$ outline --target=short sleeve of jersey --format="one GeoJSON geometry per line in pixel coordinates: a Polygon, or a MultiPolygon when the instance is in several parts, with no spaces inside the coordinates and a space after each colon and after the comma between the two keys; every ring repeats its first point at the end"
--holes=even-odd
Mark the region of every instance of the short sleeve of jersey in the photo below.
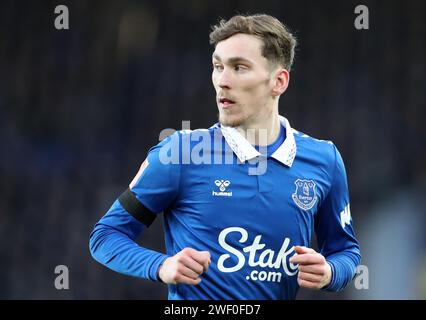
{"type": "Polygon", "coordinates": [[[176,133],[163,140],[157,145],[150,149],[147,157],[140,167],[139,171],[129,186],[130,190],[135,194],[137,198],[146,208],[155,213],[160,213],[172,206],[179,192],[180,171],[180,167],[176,157],[172,157],[172,153],[176,151],[179,145],[179,134],[176,133]]]}
{"type": "Polygon", "coordinates": [[[328,193],[326,197],[322,202],[315,220],[315,226],[319,248],[322,254],[326,257],[342,250],[353,250],[358,251],[358,243],[355,237],[352,222],[350,211],[348,186],[345,168],[342,157],[336,147],[332,145],[334,155],[332,159],[330,170],[331,176],[331,185],[328,193]]]}

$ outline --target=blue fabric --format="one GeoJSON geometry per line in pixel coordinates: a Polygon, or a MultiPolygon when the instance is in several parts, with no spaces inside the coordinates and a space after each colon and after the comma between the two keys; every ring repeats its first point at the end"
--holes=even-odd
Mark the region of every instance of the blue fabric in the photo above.
{"type": "MultiPolygon", "coordinates": [[[[285,134],[285,130],[283,126],[280,126],[280,131],[278,136],[276,140],[271,144],[267,146],[267,156],[270,157],[281,145],[284,141],[286,136],[285,134]]],[[[256,145],[255,148],[258,151],[263,154],[264,154],[262,148],[256,145]]]]}
{"type": "Polygon", "coordinates": [[[187,247],[210,252],[212,262],[207,273],[201,275],[201,284],[194,286],[181,284],[169,286],[169,299],[295,299],[298,290],[297,269],[288,259],[295,254],[294,245],[311,247],[312,233],[316,232],[320,252],[325,256],[333,271],[332,282],[324,290],[337,291],[342,289],[354,278],[356,266],[360,263],[359,245],[355,236],[349,212],[349,197],[345,170],[342,159],[336,147],[330,142],[317,140],[294,130],[297,152],[293,165],[289,167],[270,157],[273,148],[281,145],[287,135],[284,128],[268,153],[266,173],[261,175],[248,175],[248,169],[257,165],[251,161],[240,163],[225,141],[218,125],[207,130],[181,131],[164,140],[150,150],[148,156],[148,165],[131,183],[131,190],[145,207],[156,213],[164,212],[164,230],[166,242],[166,255],[140,247],[134,241],[143,231],[145,227],[132,217],[116,202],[95,227],[90,240],[91,251],[96,260],[116,271],[142,278],[156,280],[159,266],[168,256],[172,256],[187,247]]]}

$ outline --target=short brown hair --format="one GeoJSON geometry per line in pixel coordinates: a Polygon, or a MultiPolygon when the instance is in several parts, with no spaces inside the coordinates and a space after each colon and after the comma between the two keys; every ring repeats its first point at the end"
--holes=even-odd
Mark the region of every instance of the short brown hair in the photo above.
{"type": "Polygon", "coordinates": [[[295,37],[290,32],[287,27],[274,17],[264,14],[256,14],[248,16],[238,15],[234,16],[228,20],[221,19],[218,24],[212,27],[212,31],[209,36],[211,44],[215,46],[220,42],[238,33],[240,33],[257,36],[263,41],[262,55],[270,62],[274,65],[282,65],[286,70],[290,71],[294,58],[294,53],[297,41],[295,37]]]}

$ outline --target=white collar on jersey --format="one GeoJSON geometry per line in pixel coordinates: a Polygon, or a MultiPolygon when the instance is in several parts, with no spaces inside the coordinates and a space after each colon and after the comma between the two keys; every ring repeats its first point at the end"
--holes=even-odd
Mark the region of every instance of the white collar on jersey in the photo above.
{"type": "MultiPolygon", "coordinates": [[[[224,137],[226,141],[241,162],[255,158],[261,155],[247,140],[244,136],[239,133],[234,127],[221,126],[221,130],[224,137]]],[[[296,154],[296,143],[294,138],[293,131],[287,119],[283,116],[279,116],[280,121],[286,130],[286,137],[284,141],[280,146],[271,156],[280,162],[289,167],[291,167],[295,158],[296,154]]]]}

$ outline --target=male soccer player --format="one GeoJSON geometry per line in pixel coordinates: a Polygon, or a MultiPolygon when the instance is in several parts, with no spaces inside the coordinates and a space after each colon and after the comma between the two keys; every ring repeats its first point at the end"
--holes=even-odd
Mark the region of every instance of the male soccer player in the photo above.
{"type": "Polygon", "coordinates": [[[299,287],[337,291],[343,289],[353,278],[360,259],[359,245],[355,237],[350,214],[347,180],[343,161],[336,147],[330,142],[315,139],[291,128],[288,120],[278,114],[278,99],[287,89],[296,40],[283,24],[274,17],[263,15],[235,16],[216,25],[210,35],[210,42],[214,45],[212,78],[219,112],[219,122],[209,129],[177,132],[162,141],[150,150],[138,173],[125,191],[96,225],[90,237],[90,251],[97,261],[118,272],[168,284],[169,299],[295,299],[299,287]],[[160,212],[164,212],[164,226],[167,254],[156,252],[137,245],[135,240],[160,212]],[[314,230],[317,236],[319,252],[309,247],[314,230]]]}

